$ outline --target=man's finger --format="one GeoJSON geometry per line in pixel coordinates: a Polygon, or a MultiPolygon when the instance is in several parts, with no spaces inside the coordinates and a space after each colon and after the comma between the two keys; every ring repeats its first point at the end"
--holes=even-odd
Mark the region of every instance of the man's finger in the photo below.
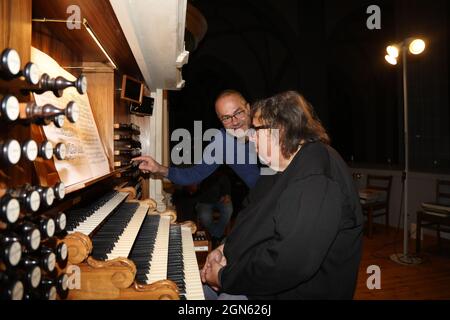
{"type": "Polygon", "coordinates": [[[145,160],[148,160],[148,157],[142,156],[134,158],[130,159],[133,161],[145,160]]]}

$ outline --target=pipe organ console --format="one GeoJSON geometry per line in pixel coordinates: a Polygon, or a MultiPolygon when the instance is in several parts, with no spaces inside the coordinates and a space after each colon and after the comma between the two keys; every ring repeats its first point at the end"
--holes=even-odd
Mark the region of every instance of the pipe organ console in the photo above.
{"type": "Polygon", "coordinates": [[[116,93],[123,75],[128,74],[137,79],[144,79],[123,35],[114,31],[121,27],[108,0],[97,0],[88,5],[79,0],[5,0],[0,9],[0,62],[0,198],[0,300],[112,299],[204,299],[192,234],[197,230],[194,223],[176,223],[176,214],[172,209],[158,214],[155,200],[149,198],[149,182],[131,159],[143,154],[141,136],[148,137],[151,128],[134,124],[125,102],[116,93]],[[87,96],[109,166],[109,173],[89,179],[78,184],[64,184],[58,164],[63,164],[70,175],[73,148],[82,150],[86,146],[69,144],[48,137],[45,129],[56,127],[64,130],[76,127],[85,115],[80,107],[76,95],[87,96]],[[94,17],[103,21],[90,23],[102,43],[108,44],[110,53],[117,66],[112,68],[87,33],[71,31],[41,21],[50,13],[65,15],[67,7],[74,4],[80,6],[88,19],[94,17]],[[47,54],[75,76],[73,81],[61,76],[56,76],[36,61],[31,61],[33,47],[47,54]],[[51,93],[55,99],[65,98],[65,93],[70,87],[72,97],[62,105],[51,103],[39,103],[37,96],[51,93]]]}

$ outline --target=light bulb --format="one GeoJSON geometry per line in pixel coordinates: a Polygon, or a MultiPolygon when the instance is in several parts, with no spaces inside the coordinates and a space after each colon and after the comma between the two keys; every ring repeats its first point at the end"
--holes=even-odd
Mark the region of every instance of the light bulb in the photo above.
{"type": "Polygon", "coordinates": [[[397,59],[389,55],[386,55],[385,58],[386,61],[392,65],[396,65],[397,63],[397,59]]]}
{"type": "Polygon", "coordinates": [[[393,58],[398,58],[399,54],[399,50],[397,46],[391,46],[393,45],[389,46],[388,46],[386,50],[389,56],[391,56],[393,58]]]}
{"type": "Polygon", "coordinates": [[[416,39],[412,41],[409,46],[409,50],[412,54],[417,55],[422,53],[425,49],[426,45],[424,41],[420,39],[416,39]]]}

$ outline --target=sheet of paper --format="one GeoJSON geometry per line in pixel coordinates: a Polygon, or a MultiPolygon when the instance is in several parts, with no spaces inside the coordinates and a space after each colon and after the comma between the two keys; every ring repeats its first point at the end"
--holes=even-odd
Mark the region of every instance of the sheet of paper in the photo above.
{"type": "MultiPolygon", "coordinates": [[[[81,95],[77,92],[75,88],[71,87],[64,90],[62,98],[58,98],[51,92],[46,92],[40,95],[34,94],[35,102],[39,105],[51,104],[60,108],[64,109],[70,101],[75,101],[78,105],[80,109],[80,116],[77,122],[73,124],[66,119],[63,128],[57,128],[53,123],[43,127],[46,137],[55,147],[57,143],[64,143],[67,148],[67,155],[66,159],[62,161],[55,159],[56,168],[61,179],[68,188],[76,186],[105,175],[110,172],[108,161],[104,147],[100,139],[87,94],[81,95]]],[[[58,65],[58,63],[46,54],[35,48],[32,48],[32,62],[36,64],[42,72],[46,73],[53,77],[61,76],[71,81],[76,80],[76,78],[58,65]]]]}

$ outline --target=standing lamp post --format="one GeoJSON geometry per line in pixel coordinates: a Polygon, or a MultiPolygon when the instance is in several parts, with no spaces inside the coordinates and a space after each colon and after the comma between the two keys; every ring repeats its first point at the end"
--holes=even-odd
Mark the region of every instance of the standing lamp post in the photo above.
{"type": "Polygon", "coordinates": [[[391,260],[404,265],[411,265],[418,264],[422,262],[420,258],[413,256],[408,253],[409,249],[409,234],[408,205],[408,193],[409,171],[409,135],[408,131],[409,127],[408,118],[408,89],[407,60],[408,52],[415,55],[419,55],[424,51],[426,46],[424,41],[420,39],[408,38],[398,44],[387,47],[387,55],[385,56],[385,60],[392,65],[396,65],[398,61],[400,50],[402,54],[403,78],[403,89],[404,139],[404,151],[405,163],[403,175],[404,193],[403,192],[404,214],[404,228],[403,249],[403,253],[395,253],[390,256],[391,260]]]}

